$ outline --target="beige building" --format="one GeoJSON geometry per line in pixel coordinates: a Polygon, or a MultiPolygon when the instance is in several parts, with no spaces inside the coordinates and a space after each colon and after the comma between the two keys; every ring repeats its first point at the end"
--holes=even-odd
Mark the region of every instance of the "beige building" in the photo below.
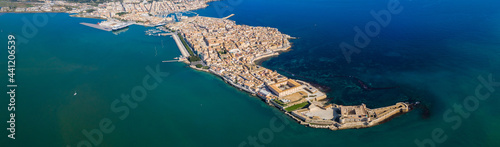
{"type": "Polygon", "coordinates": [[[353,106],[342,106],[340,107],[341,113],[340,121],[341,123],[356,122],[363,122],[370,121],[374,114],[372,111],[367,108],[365,104],[361,104],[363,105],[353,106]]]}
{"type": "Polygon", "coordinates": [[[279,97],[290,95],[297,92],[301,90],[304,86],[292,79],[290,79],[283,81],[268,85],[269,89],[275,94],[279,97]]]}

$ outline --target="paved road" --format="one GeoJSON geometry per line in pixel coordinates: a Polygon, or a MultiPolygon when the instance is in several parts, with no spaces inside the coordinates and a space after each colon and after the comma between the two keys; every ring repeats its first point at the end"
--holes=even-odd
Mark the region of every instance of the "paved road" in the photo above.
{"type": "Polygon", "coordinates": [[[178,47],[181,52],[182,56],[187,57],[191,56],[190,55],[189,53],[181,41],[177,34],[172,34],[173,37],[178,47]]]}

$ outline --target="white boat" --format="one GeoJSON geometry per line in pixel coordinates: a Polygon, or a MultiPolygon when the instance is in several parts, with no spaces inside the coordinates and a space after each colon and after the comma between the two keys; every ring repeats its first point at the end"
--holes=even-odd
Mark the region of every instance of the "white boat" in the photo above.
{"type": "Polygon", "coordinates": [[[100,26],[105,28],[109,28],[113,31],[119,30],[127,27],[131,25],[130,23],[118,21],[119,20],[111,20],[113,19],[105,21],[99,23],[100,26]]]}

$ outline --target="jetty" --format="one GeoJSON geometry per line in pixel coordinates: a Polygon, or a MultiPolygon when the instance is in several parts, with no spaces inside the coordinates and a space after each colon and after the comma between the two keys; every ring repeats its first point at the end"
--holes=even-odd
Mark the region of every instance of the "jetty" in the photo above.
{"type": "Polygon", "coordinates": [[[230,15],[223,18],[221,19],[227,19],[235,15],[236,14],[230,14],[230,15]]]}
{"type": "Polygon", "coordinates": [[[183,62],[179,60],[165,60],[167,61],[162,61],[163,63],[174,62],[183,62]]]}

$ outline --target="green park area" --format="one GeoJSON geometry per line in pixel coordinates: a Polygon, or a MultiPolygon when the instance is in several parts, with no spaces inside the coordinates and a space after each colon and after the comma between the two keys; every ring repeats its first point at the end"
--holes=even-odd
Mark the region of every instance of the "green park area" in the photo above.
{"type": "Polygon", "coordinates": [[[309,102],[305,101],[307,102],[305,102],[298,104],[285,108],[285,110],[289,112],[294,111],[299,109],[304,108],[304,107],[309,105],[309,102]]]}

